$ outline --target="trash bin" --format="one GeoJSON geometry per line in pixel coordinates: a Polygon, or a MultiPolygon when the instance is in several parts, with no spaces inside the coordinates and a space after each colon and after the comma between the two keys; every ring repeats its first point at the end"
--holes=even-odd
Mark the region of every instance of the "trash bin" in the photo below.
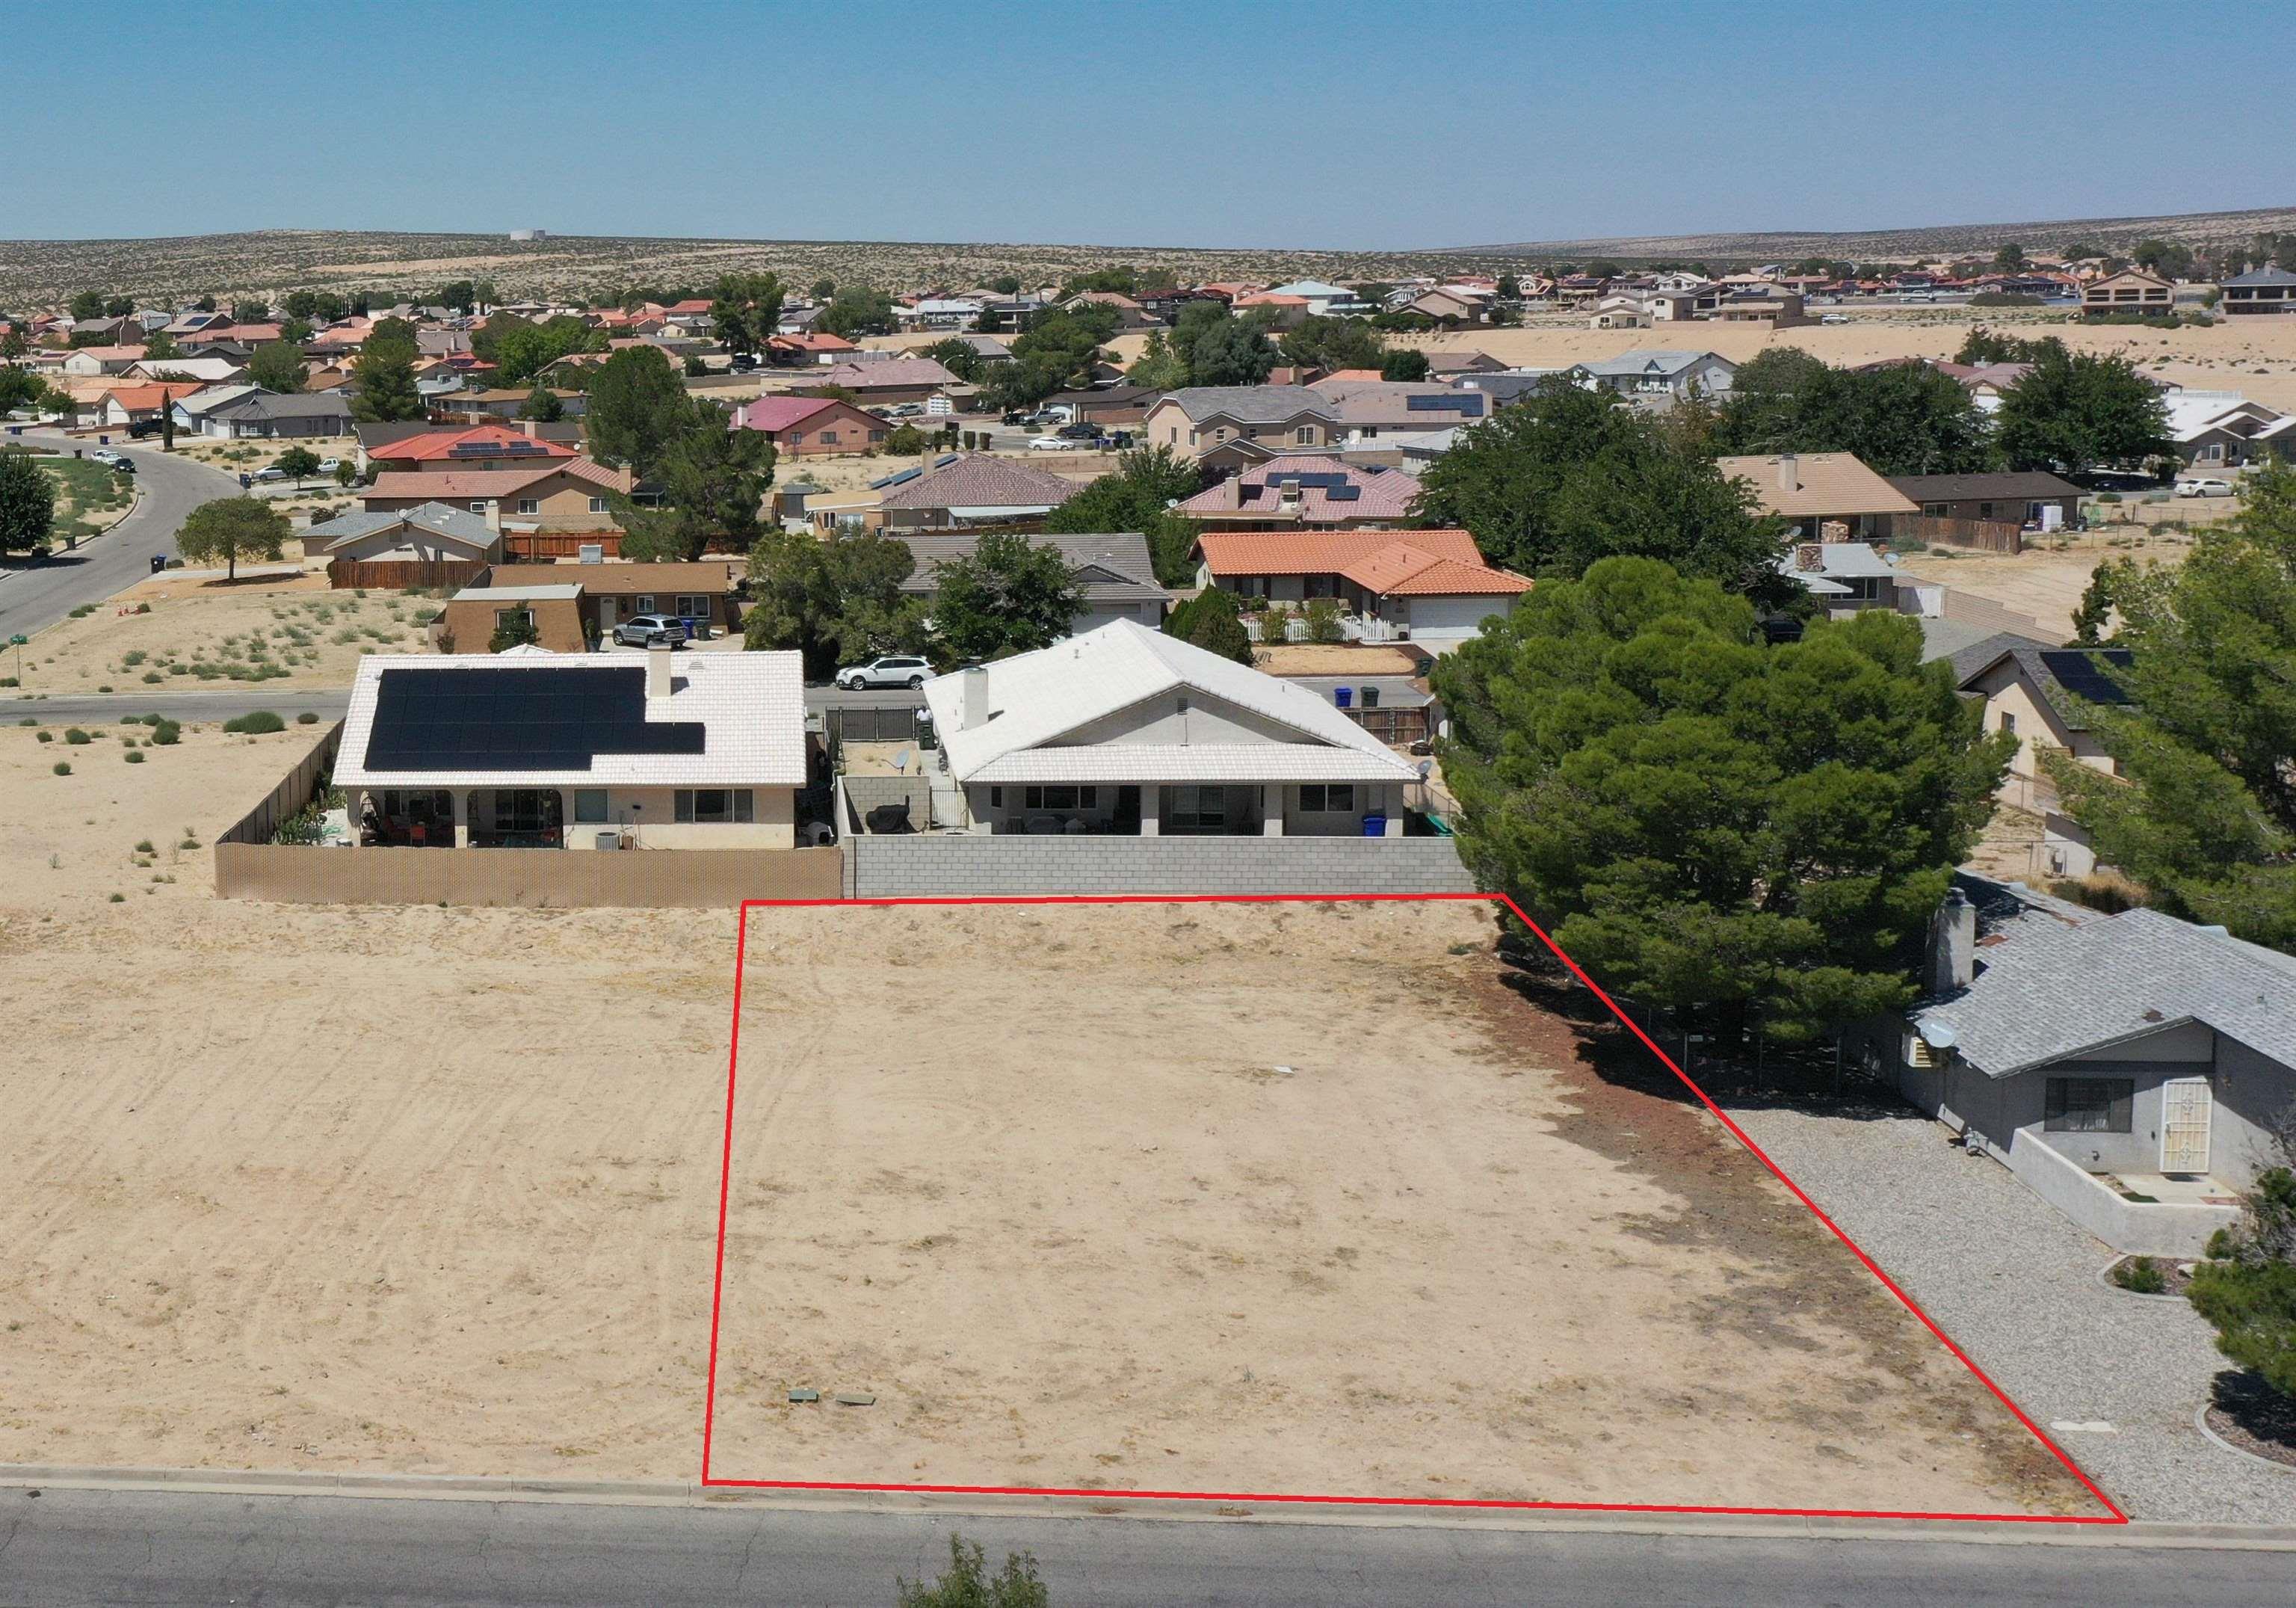
{"type": "Polygon", "coordinates": [[[1362,835],[1368,838],[1384,836],[1386,833],[1386,816],[1382,814],[1371,813],[1362,816],[1362,835]]]}
{"type": "Polygon", "coordinates": [[[1333,695],[1336,707],[1343,710],[1350,708],[1352,700],[1352,688],[1341,685],[1333,688],[1333,695]]]}
{"type": "Polygon", "coordinates": [[[151,570],[153,574],[164,573],[168,561],[166,554],[153,554],[151,559],[151,570]]]}

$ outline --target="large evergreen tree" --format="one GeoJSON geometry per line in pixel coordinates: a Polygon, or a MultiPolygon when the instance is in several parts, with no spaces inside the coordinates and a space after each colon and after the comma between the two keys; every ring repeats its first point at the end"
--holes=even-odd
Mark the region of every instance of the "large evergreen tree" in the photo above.
{"type": "Polygon", "coordinates": [[[1193,577],[1187,555],[1200,529],[1195,521],[1173,512],[1167,505],[1190,497],[1202,488],[1202,473],[1194,463],[1161,446],[1130,449],[1119,455],[1116,471],[1095,479],[1047,515],[1044,526],[1049,531],[1069,533],[1140,532],[1147,540],[1157,581],[1168,587],[1186,586],[1193,577]]]}
{"type": "Polygon", "coordinates": [[[616,352],[596,369],[589,382],[584,424],[591,456],[606,464],[630,467],[643,478],[651,475],[668,447],[691,421],[691,410],[684,382],[664,353],[653,347],[632,347],[616,352]]]}
{"type": "Polygon", "coordinates": [[[1069,564],[1059,550],[1017,533],[992,531],[981,534],[973,554],[939,564],[934,575],[933,624],[949,660],[970,662],[1041,649],[1069,635],[1082,600],[1069,564]]]}
{"type": "Polygon", "coordinates": [[[825,541],[808,535],[769,530],[753,546],[747,568],[751,600],[745,611],[745,644],[749,649],[795,650],[801,653],[808,680],[826,680],[839,667],[894,651],[922,652],[929,646],[927,611],[922,600],[903,595],[899,584],[914,571],[914,559],[905,543],[878,534],[840,535],[825,541]]]}
{"type": "Polygon", "coordinates": [[[1718,412],[1713,439],[1717,451],[1742,454],[1848,452],[1885,476],[1965,473],[1985,469],[1992,459],[1985,415],[1964,388],[1947,374],[1922,363],[1867,369],[1839,369],[1794,348],[1773,348],[1741,366],[1718,412]]]}
{"type": "Polygon", "coordinates": [[[1797,1041],[1909,1002],[1925,923],[1985,820],[2013,740],[1986,736],[1942,671],[1921,665],[1921,635],[1912,621],[1876,611],[1814,627],[1798,644],[1765,646],[1746,600],[1645,558],[1608,558],[1576,579],[1542,583],[1511,616],[1438,662],[1432,677],[1454,724],[1442,750],[1447,780],[1464,807],[1456,825],[1463,853],[1484,886],[1509,893],[1605,986],[1735,1038],[1754,1023],[1778,1040],[1797,1041]]]}
{"type": "Polygon", "coordinates": [[[0,553],[19,552],[45,554],[53,536],[55,484],[29,453],[0,452],[0,553]]]}
{"type": "Polygon", "coordinates": [[[424,417],[426,410],[412,368],[418,351],[412,327],[403,320],[387,319],[377,324],[364,342],[354,369],[352,407],[354,417],[362,422],[414,421],[424,417]]]}
{"type": "Polygon", "coordinates": [[[775,273],[729,272],[718,280],[711,308],[714,333],[721,344],[733,353],[753,356],[763,349],[775,332],[787,291],[775,273]]]}
{"type": "Polygon", "coordinates": [[[2052,338],[2038,344],[2028,359],[2033,368],[2005,392],[1996,419],[1998,450],[2012,469],[2079,472],[2100,466],[2142,465],[2173,455],[2161,390],[2124,358],[2071,352],[2052,338]]]}

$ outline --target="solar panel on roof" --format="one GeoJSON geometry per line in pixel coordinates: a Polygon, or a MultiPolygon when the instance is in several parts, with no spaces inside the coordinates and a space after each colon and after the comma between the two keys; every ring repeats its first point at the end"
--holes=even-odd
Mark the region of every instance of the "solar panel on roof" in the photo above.
{"type": "Polygon", "coordinates": [[[2104,673],[2106,667],[2126,669],[2133,664],[2133,655],[2128,650],[2105,650],[2097,653],[2062,651],[2044,651],[2039,656],[2044,666],[2069,692],[2089,701],[2106,705],[2126,705],[2132,701],[2128,693],[2104,673]]]}
{"type": "Polygon", "coordinates": [[[912,468],[868,482],[868,489],[882,489],[899,485],[915,478],[924,472],[920,468],[912,468]]]}
{"type": "Polygon", "coordinates": [[[1406,398],[1406,410],[1413,411],[1480,412],[1480,398],[1462,396],[1411,395],[1406,398]]]}
{"type": "Polygon", "coordinates": [[[1351,485],[1341,485],[1327,488],[1326,498],[1330,501],[1340,502],[1359,500],[1361,494],[1361,488],[1351,485]]]}
{"type": "Polygon", "coordinates": [[[587,771],[597,755],[704,753],[706,729],[700,722],[648,722],[643,668],[517,669],[480,667],[473,669],[409,669],[381,671],[365,763],[370,771],[587,771]]]}
{"type": "Polygon", "coordinates": [[[936,468],[942,467],[956,462],[961,455],[955,453],[950,453],[939,456],[935,459],[932,466],[936,468]]]}

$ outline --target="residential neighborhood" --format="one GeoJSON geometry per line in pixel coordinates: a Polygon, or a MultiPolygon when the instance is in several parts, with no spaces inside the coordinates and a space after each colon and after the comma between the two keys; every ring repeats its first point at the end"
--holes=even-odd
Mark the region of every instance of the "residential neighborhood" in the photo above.
{"type": "Polygon", "coordinates": [[[1785,9],[1428,16],[1382,6],[930,13],[914,5],[432,11],[388,0],[345,30],[234,0],[108,29],[34,0],[14,28],[30,86],[111,75],[102,117],[53,98],[13,131],[0,323],[0,916],[16,1055],[0,1069],[0,1600],[45,1601],[1106,1603],[2279,1601],[2296,1511],[2296,210],[2276,206],[2289,26],[2247,15],[2204,63],[2217,118],[2136,117],[2111,93],[2158,69],[2158,17],[2065,19],[1983,117],[1922,116],[1941,62],[1989,62],[2031,20],[1886,6],[1819,35],[1785,9]],[[1392,104],[1374,138],[1300,143],[1304,106],[1392,104]],[[1156,83],[1151,155],[1102,134],[1119,97],[1156,83]],[[330,132],[386,112],[391,133],[350,162],[330,132]]]}

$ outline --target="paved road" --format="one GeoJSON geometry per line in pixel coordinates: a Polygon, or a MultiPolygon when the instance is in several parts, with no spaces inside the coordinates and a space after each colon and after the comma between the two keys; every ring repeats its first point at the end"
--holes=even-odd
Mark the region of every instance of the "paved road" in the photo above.
{"type": "MultiPolygon", "coordinates": [[[[180,692],[164,688],[135,694],[0,695],[0,724],[14,724],[28,717],[45,725],[74,721],[111,723],[127,716],[153,712],[184,722],[219,721],[259,710],[270,710],[291,718],[308,711],[329,721],[346,713],[349,695],[347,689],[180,692]]],[[[830,708],[916,708],[918,696],[904,689],[850,692],[823,686],[806,689],[808,711],[816,712],[830,708]]]]}
{"type": "Polygon", "coordinates": [[[937,1573],[952,1523],[998,1561],[1008,1548],[1033,1551],[1056,1604],[1256,1604],[1269,1608],[1350,1604],[2160,1604],[2242,1605],[2285,1601],[2294,1560],[2286,1552],[1899,1540],[1769,1538],[1127,1520],[983,1518],[677,1505],[625,1505],[52,1489],[33,1499],[21,1489],[0,1489],[0,1604],[500,1605],[807,1604],[883,1606],[896,1579],[937,1573]]]}
{"type": "MultiPolygon", "coordinates": [[[[28,634],[64,617],[74,606],[103,599],[148,576],[152,554],[176,555],[173,537],[192,509],[205,502],[238,494],[233,478],[193,460],[115,440],[114,444],[136,464],[143,500],[135,512],[109,531],[70,552],[54,552],[44,562],[0,565],[0,643],[13,634],[28,634]]],[[[27,431],[21,439],[69,452],[95,444],[49,432],[27,431]]]]}

